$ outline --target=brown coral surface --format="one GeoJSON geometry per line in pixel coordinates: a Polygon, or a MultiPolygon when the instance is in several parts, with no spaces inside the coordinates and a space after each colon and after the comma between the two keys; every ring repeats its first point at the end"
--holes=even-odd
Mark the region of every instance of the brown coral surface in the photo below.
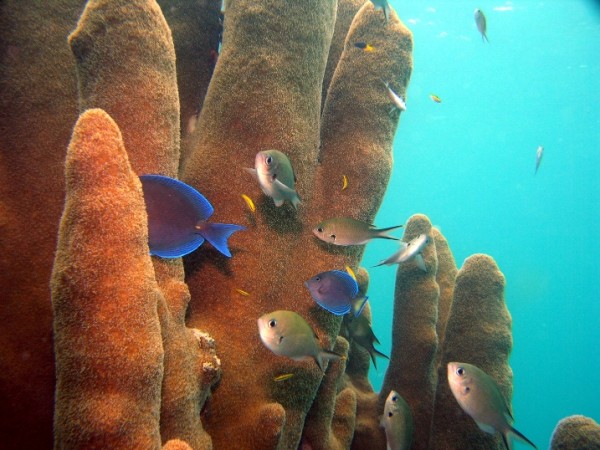
{"type": "MultiPolygon", "coordinates": [[[[406,225],[405,242],[426,231],[433,239],[424,251],[426,273],[410,261],[397,268],[392,357],[382,393],[375,393],[368,380],[369,353],[338,335],[341,320],[317,306],[302,283],[318,271],[358,267],[364,246],[334,247],[315,239],[310,228],[326,218],[345,216],[372,222],[384,196],[392,166],[392,143],[400,112],[392,109],[383,80],[404,98],[412,69],[412,35],[393,12],[388,23],[371,2],[339,1],[232,0],[226,3],[222,52],[216,56],[220,38],[220,13],[217,1],[91,0],[84,2],[55,2],[43,13],[30,2],[3,2],[1,19],[0,211],[3,301],[1,307],[3,355],[0,387],[3,401],[2,444],[11,448],[50,447],[52,439],[53,361],[51,333],[53,318],[57,378],[54,440],[56,448],[242,448],[385,448],[385,436],[378,422],[388,390],[395,389],[409,401],[415,421],[414,448],[452,448],[501,446],[499,440],[478,430],[448,393],[444,366],[450,358],[475,363],[495,378],[509,401],[512,388],[508,356],[511,348],[510,319],[503,300],[504,278],[491,258],[482,254],[469,258],[458,273],[446,240],[424,215],[413,216],[406,225]],[[248,230],[231,238],[232,259],[225,258],[207,243],[182,261],[149,257],[146,217],[137,174],[158,173],[181,178],[205,194],[215,207],[214,221],[244,224],[248,230]],[[347,355],[321,371],[313,361],[298,362],[274,355],[260,343],[255,319],[274,308],[298,311],[311,325],[325,347],[347,355]],[[285,152],[293,163],[302,205],[276,207],[243,168],[252,166],[256,152],[271,148],[285,152]],[[66,162],[66,201],[62,171],[69,135],[75,122],[66,162]],[[256,202],[256,212],[249,211],[240,194],[247,194],[256,202]],[[353,45],[367,41],[375,50],[368,53],[353,45]]],[[[357,269],[361,289],[366,289],[369,274],[357,269]]]]}

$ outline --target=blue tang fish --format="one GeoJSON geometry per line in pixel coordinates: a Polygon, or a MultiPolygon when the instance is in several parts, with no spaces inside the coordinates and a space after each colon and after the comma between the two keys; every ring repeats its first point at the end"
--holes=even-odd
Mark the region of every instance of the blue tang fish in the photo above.
{"type": "Polygon", "coordinates": [[[349,313],[351,309],[355,316],[359,316],[363,309],[368,297],[364,296],[357,296],[359,288],[356,280],[346,272],[335,270],[323,272],[316,275],[304,283],[313,298],[320,306],[336,315],[343,315],[349,313]]]}
{"type": "Polygon", "coordinates": [[[228,257],[232,257],[226,242],[230,235],[236,231],[246,229],[242,225],[213,223],[205,221],[213,214],[214,209],[208,200],[194,188],[178,180],[160,175],[141,175],[140,178],[147,210],[150,254],[166,258],[175,258],[184,256],[196,250],[207,239],[219,252],[228,257]]]}

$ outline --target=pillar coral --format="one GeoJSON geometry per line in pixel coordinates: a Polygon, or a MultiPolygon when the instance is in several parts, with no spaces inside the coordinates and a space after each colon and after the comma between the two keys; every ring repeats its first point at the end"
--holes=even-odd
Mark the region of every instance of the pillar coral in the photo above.
{"type": "Polygon", "coordinates": [[[596,449],[600,448],[600,426],[591,418],[579,415],[575,415],[564,418],[558,422],[550,441],[550,450],[596,449]]]}
{"type": "Polygon", "coordinates": [[[478,449],[505,448],[499,434],[493,435],[482,432],[473,420],[464,413],[456,401],[448,385],[446,371],[447,363],[453,361],[466,362],[477,366],[495,379],[510,408],[512,393],[512,370],[507,362],[512,348],[511,318],[504,301],[504,293],[505,279],[492,258],[482,254],[476,254],[466,259],[456,278],[453,301],[447,325],[444,348],[439,367],[439,385],[437,391],[434,417],[431,435],[430,448],[459,449],[468,444],[469,448],[478,449]]]}
{"type": "Polygon", "coordinates": [[[257,337],[256,318],[273,309],[292,309],[305,316],[325,346],[346,353],[347,344],[338,335],[340,320],[315,305],[302,282],[319,271],[358,265],[364,247],[334,248],[314,239],[309,230],[323,219],[345,215],[372,222],[382,200],[392,166],[391,144],[398,120],[381,81],[386,80],[404,98],[411,71],[412,36],[393,12],[389,22],[366,1],[344,32],[359,3],[309,0],[301,2],[235,0],[227,4],[223,47],[204,102],[201,97],[211,68],[199,63],[215,44],[218,31],[218,3],[208,0],[197,6],[205,11],[194,17],[191,3],[160,1],[171,28],[154,1],[90,1],[69,41],[75,58],[65,59],[67,32],[74,28],[83,3],[56,2],[42,14],[27,2],[2,3],[2,93],[2,172],[1,222],[4,272],[2,281],[11,298],[2,305],[2,321],[18,324],[2,335],[8,357],[3,355],[2,390],[28,395],[27,412],[17,405],[12,423],[3,422],[3,434],[22,446],[47,447],[53,382],[48,285],[64,188],[60,171],[69,132],[78,112],[74,78],[78,76],[81,110],[102,107],[83,113],[74,131],[67,161],[68,190],[52,283],[57,364],[56,445],[61,448],[86,446],[192,448],[294,448],[301,442],[327,448],[385,448],[385,437],[377,422],[389,387],[398,390],[411,404],[415,418],[417,449],[445,442],[453,448],[498,442],[481,432],[459,408],[445,384],[445,364],[450,358],[473,362],[496,378],[510,399],[510,319],[503,303],[503,278],[491,258],[480,255],[468,259],[458,276],[447,243],[423,215],[410,219],[404,240],[430,229],[434,242],[424,250],[429,272],[420,274],[412,262],[398,269],[392,360],[383,391],[375,394],[368,381],[369,353],[351,344],[347,360],[332,362],[323,375],[313,361],[296,362],[270,354],[257,337]],[[215,204],[215,221],[242,223],[249,229],[230,238],[234,257],[228,260],[207,245],[185,259],[186,286],[181,262],[148,257],[144,211],[137,173],[179,174],[215,204]],[[289,205],[277,209],[242,168],[252,166],[257,151],[274,147],[291,156],[303,202],[297,212],[289,205]],[[43,71],[20,79],[33,65],[49,68],[50,89],[41,91],[43,71]],[[39,445],[23,445],[28,430],[46,428],[39,445]],[[59,96],[52,113],[40,116],[36,105],[59,96]],[[182,129],[196,113],[195,100],[202,108],[193,133],[182,129]],[[241,199],[242,192],[254,198],[258,211],[250,213],[241,199]],[[220,374],[215,345],[223,364],[223,375],[211,398],[208,393],[220,374]],[[412,378],[398,368],[412,361],[419,367],[412,378]],[[42,53],[35,46],[47,33],[54,39],[42,53]],[[31,373],[39,373],[40,387],[27,385],[31,373]],[[361,40],[375,49],[366,53],[353,45],[361,40]],[[53,20],[63,18],[56,27],[29,26],[53,20]],[[204,29],[192,40],[190,22],[204,29]],[[31,240],[22,238],[43,217],[31,240]],[[294,376],[282,383],[273,378],[287,372],[294,376]],[[333,36],[336,7],[341,17],[333,36]],[[248,290],[250,298],[240,296],[236,289],[248,290]],[[422,296],[420,309],[410,300],[422,296]],[[43,100],[22,94],[29,89],[43,100]],[[350,183],[341,191],[344,174],[350,183]],[[31,33],[46,33],[31,40],[31,33]]]}
{"type": "Polygon", "coordinates": [[[8,448],[42,448],[52,443],[52,415],[55,378],[52,348],[52,315],[48,285],[52,268],[59,220],[64,200],[64,158],[73,125],[77,118],[77,84],[72,57],[66,42],[66,37],[75,24],[85,2],[81,0],[59,0],[48,2],[21,0],[0,1],[0,330],[0,428],[1,446],[8,448]]]}
{"type": "Polygon", "coordinates": [[[380,78],[389,79],[403,96],[411,70],[411,35],[394,14],[388,24],[371,3],[365,3],[352,23],[320,117],[323,75],[331,41],[336,6],[334,1],[260,2],[239,0],[227,4],[224,26],[223,47],[197,125],[197,137],[183,171],[183,180],[201,190],[215,205],[214,221],[241,223],[249,228],[231,238],[233,258],[227,259],[208,246],[184,259],[186,278],[192,296],[188,324],[209,332],[217,342],[224,375],[208,404],[203,420],[216,447],[257,448],[296,448],[300,441],[306,415],[313,403],[323,376],[314,362],[296,363],[272,354],[260,343],[255,318],[275,309],[292,309],[308,320],[325,347],[332,349],[341,320],[316,306],[302,283],[319,271],[357,265],[363,248],[330,248],[313,237],[310,230],[321,220],[336,216],[350,216],[372,222],[385,190],[391,168],[391,145],[399,114],[389,115],[390,103],[380,78]],[[298,191],[303,202],[297,212],[289,205],[278,208],[260,190],[256,181],[241,169],[253,166],[256,153],[272,147],[287,153],[296,171],[298,191]],[[369,34],[378,40],[381,52],[375,56],[358,50],[349,40],[369,34]],[[256,202],[256,214],[248,211],[240,195],[247,194],[256,202]],[[294,377],[281,384],[273,380],[280,373],[294,373],[294,377]],[[343,174],[349,178],[349,188],[341,192],[343,174]],[[235,289],[249,291],[250,297],[241,296],[235,289]]]}

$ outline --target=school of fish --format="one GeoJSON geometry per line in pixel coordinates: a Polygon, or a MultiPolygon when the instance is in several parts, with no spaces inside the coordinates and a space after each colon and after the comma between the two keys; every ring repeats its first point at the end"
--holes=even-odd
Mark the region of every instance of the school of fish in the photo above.
{"type": "MultiPolygon", "coordinates": [[[[193,187],[173,178],[155,174],[140,175],[148,218],[149,254],[164,258],[176,258],[184,256],[198,249],[205,240],[226,257],[232,257],[228,244],[229,237],[235,232],[245,230],[244,226],[233,224],[222,224],[207,221],[214,211],[209,201],[193,187]]],[[[460,407],[487,433],[500,433],[507,449],[512,449],[512,437],[516,438],[536,448],[532,442],[512,426],[512,414],[495,381],[487,374],[473,364],[452,362],[447,365],[447,375],[450,388],[460,407]]],[[[376,356],[390,359],[373,346],[380,343],[373,332],[369,320],[361,313],[369,297],[361,292],[351,267],[346,266],[346,271],[334,269],[316,274],[304,283],[309,295],[317,305],[332,314],[344,317],[340,334],[362,347],[368,352],[376,369],[376,356]]],[[[258,334],[265,347],[276,355],[286,357],[296,361],[314,361],[323,372],[327,361],[339,359],[343,356],[325,348],[307,320],[294,311],[276,310],[257,318],[258,334]]],[[[375,238],[400,241],[399,249],[376,266],[411,263],[424,271],[428,271],[422,254],[432,238],[423,233],[407,243],[389,234],[403,225],[380,228],[356,218],[348,217],[332,217],[324,220],[312,228],[313,235],[327,245],[344,246],[365,245],[375,238]]],[[[244,169],[254,177],[264,195],[272,200],[276,207],[281,207],[288,201],[295,210],[302,203],[296,189],[297,178],[291,161],[285,153],[274,149],[266,149],[255,154],[254,167],[244,169]]],[[[412,446],[413,426],[411,408],[398,392],[391,390],[386,400],[380,422],[385,432],[388,450],[407,450],[412,446]]],[[[407,111],[405,100],[391,87],[390,82],[381,80],[391,104],[390,113],[407,111]]],[[[488,42],[486,17],[480,9],[474,9],[475,24],[483,40],[488,42]]],[[[382,10],[385,22],[389,21],[392,10],[387,0],[371,0],[376,10],[382,10]]],[[[366,53],[373,53],[377,48],[369,42],[354,42],[354,47],[366,53]]],[[[250,196],[245,193],[241,196],[252,215],[257,213],[256,205],[250,196]]],[[[295,373],[283,373],[272,378],[274,382],[293,380],[295,373]]],[[[535,174],[538,172],[544,149],[539,145],[536,154],[535,174]]],[[[347,189],[350,180],[343,174],[341,191],[347,189]]],[[[236,287],[236,293],[243,297],[249,297],[251,293],[236,287]]],[[[440,97],[430,93],[430,98],[437,103],[442,103],[440,97]]]]}

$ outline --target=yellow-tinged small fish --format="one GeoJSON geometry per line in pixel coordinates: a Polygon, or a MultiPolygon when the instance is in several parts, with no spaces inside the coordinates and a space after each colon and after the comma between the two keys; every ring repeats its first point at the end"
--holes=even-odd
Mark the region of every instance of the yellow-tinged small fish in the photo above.
{"type": "Polygon", "coordinates": [[[411,448],[414,428],[411,410],[407,403],[396,391],[392,390],[387,397],[384,408],[384,413],[382,418],[380,424],[385,430],[388,450],[406,450],[411,448]]]}
{"type": "Polygon", "coordinates": [[[362,221],[347,217],[339,217],[326,220],[318,224],[312,231],[315,236],[323,241],[331,244],[344,246],[365,244],[371,240],[377,238],[396,240],[400,239],[388,235],[386,232],[402,227],[401,225],[380,229],[376,229],[373,225],[362,221]]]}
{"type": "Polygon", "coordinates": [[[254,203],[250,197],[245,194],[241,194],[241,196],[246,203],[251,212],[255,212],[256,210],[255,204],[254,203]]]}
{"type": "Polygon", "coordinates": [[[430,96],[429,96],[431,100],[437,103],[441,103],[442,101],[440,97],[434,94],[430,94],[430,96]]]}
{"type": "Polygon", "coordinates": [[[343,191],[344,190],[348,187],[348,180],[346,175],[343,175],[342,180],[343,182],[341,190],[343,191]]]}
{"type": "Polygon", "coordinates": [[[537,449],[536,445],[511,425],[514,419],[505,399],[495,380],[482,370],[473,365],[459,362],[450,362],[447,366],[447,375],[450,388],[453,394],[463,411],[473,418],[481,430],[491,434],[500,433],[507,449],[513,449],[510,437],[514,436],[537,449]]]}
{"type": "Polygon", "coordinates": [[[353,278],[356,282],[357,278],[355,274],[355,273],[350,266],[346,265],[345,268],[345,269],[352,278],[353,278]]]}
{"type": "Polygon", "coordinates": [[[374,47],[369,44],[365,42],[357,42],[353,45],[358,48],[363,50],[366,52],[372,52],[374,51],[374,47]]]}
{"type": "Polygon", "coordinates": [[[296,361],[309,360],[313,359],[324,373],[325,370],[324,361],[332,359],[340,359],[342,355],[336,353],[322,348],[317,336],[309,324],[298,314],[292,311],[279,310],[261,316],[257,321],[260,337],[264,345],[276,355],[285,356],[296,361]]]}
{"type": "Polygon", "coordinates": [[[287,373],[289,374],[284,374],[274,377],[274,381],[278,382],[287,380],[293,377],[295,375],[292,373],[287,373]]]}
{"type": "Polygon", "coordinates": [[[244,296],[248,296],[251,294],[246,291],[238,288],[234,289],[240,294],[244,296]]]}
{"type": "Polygon", "coordinates": [[[287,200],[291,202],[294,208],[297,208],[301,201],[295,189],[296,176],[290,161],[288,157],[280,151],[276,150],[266,150],[258,152],[255,158],[255,168],[246,168],[245,170],[256,178],[263,192],[274,200],[275,206],[280,207],[287,200]]]}

